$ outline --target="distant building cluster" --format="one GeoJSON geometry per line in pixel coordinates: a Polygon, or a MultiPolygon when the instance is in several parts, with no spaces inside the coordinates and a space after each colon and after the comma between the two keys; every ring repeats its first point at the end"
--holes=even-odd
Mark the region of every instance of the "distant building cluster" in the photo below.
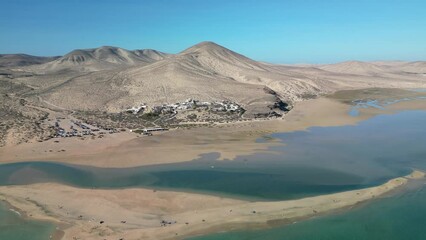
{"type": "MultiPolygon", "coordinates": [[[[158,106],[152,107],[151,112],[158,114],[175,114],[179,111],[191,110],[198,108],[205,108],[206,110],[210,110],[214,112],[236,112],[244,110],[239,104],[229,101],[219,101],[211,102],[201,101],[195,100],[190,98],[183,102],[171,104],[165,104],[158,106]]],[[[126,111],[135,114],[141,113],[145,112],[148,108],[146,104],[141,104],[141,105],[127,109],[126,111]]]]}
{"type": "Polygon", "coordinates": [[[130,108],[126,110],[127,112],[135,114],[142,113],[147,109],[147,105],[145,104],[141,104],[141,105],[133,107],[130,108]]]}

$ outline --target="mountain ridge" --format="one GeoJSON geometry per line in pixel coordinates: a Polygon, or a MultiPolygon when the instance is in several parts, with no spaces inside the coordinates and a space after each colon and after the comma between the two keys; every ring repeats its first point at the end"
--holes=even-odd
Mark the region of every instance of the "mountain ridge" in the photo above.
{"type": "Polygon", "coordinates": [[[128,67],[136,65],[142,65],[151,63],[162,59],[168,56],[169,54],[150,49],[132,50],[132,51],[117,47],[109,46],[102,46],[97,48],[83,49],[76,49],[55,60],[42,65],[36,66],[35,70],[43,70],[47,72],[53,72],[65,69],[88,72],[93,71],[97,71],[123,67],[128,67]]]}
{"type": "Polygon", "coordinates": [[[56,106],[67,109],[80,110],[96,110],[116,112],[144,103],[150,105],[170,104],[191,98],[203,101],[231,101],[240,104],[251,113],[261,112],[266,113],[270,111],[272,106],[281,101],[290,104],[309,98],[339,90],[372,87],[397,87],[412,88],[420,86],[426,87],[426,80],[421,73],[424,70],[413,71],[423,66],[423,62],[394,64],[390,66],[385,64],[353,61],[330,65],[319,65],[301,66],[281,65],[259,62],[212,42],[207,41],[192,46],[176,54],[167,54],[151,49],[130,51],[122,48],[106,46],[83,50],[75,50],[52,62],[33,66],[34,71],[38,73],[32,77],[20,78],[16,80],[29,85],[36,89],[30,94],[36,98],[40,98],[56,106]],[[408,68],[410,72],[403,70],[408,68]]]}
{"type": "Polygon", "coordinates": [[[19,54],[0,54],[0,67],[18,67],[34,65],[41,64],[55,60],[61,57],[60,56],[46,57],[40,56],[36,56],[27,54],[17,53],[19,54]]]}

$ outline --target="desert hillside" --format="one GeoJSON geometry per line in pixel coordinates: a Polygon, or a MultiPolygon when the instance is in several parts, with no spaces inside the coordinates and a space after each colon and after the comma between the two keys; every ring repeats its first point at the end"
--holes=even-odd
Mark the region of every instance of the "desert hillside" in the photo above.
{"type": "Polygon", "coordinates": [[[43,57],[35,56],[24,54],[0,54],[0,68],[19,67],[33,65],[46,63],[54,60],[56,59],[60,57],[43,57]]]}
{"type": "Polygon", "coordinates": [[[145,65],[165,58],[168,54],[149,49],[137,50],[132,51],[116,47],[106,46],[90,49],[81,49],[75,50],[53,61],[31,68],[33,71],[41,73],[53,73],[62,70],[72,70],[82,72],[87,72],[111,69],[113,68],[126,67],[137,65],[145,65]]]}
{"type": "Polygon", "coordinates": [[[103,66],[110,64],[125,65],[129,67],[109,70],[98,71],[75,77],[57,86],[40,89],[39,93],[42,98],[49,102],[67,109],[100,109],[110,111],[118,111],[141,103],[152,104],[172,103],[182,101],[188,98],[203,100],[228,100],[237,102],[248,108],[253,105],[259,110],[259,105],[267,106],[276,101],[276,97],[286,102],[290,103],[321,94],[343,89],[374,87],[409,87],[424,86],[425,78],[418,74],[407,73],[399,69],[409,68],[412,73],[422,72],[422,64],[406,63],[394,69],[373,63],[359,62],[348,62],[340,64],[304,67],[282,66],[258,62],[211,42],[203,42],[174,55],[168,55],[160,53],[138,55],[134,52],[127,51],[117,48],[102,48],[92,51],[87,55],[69,54],[55,61],[45,64],[53,68],[60,63],[71,67],[75,65],[87,67],[100,62],[92,59],[102,59],[103,66]]]}
{"type": "MultiPolygon", "coordinates": [[[[203,42],[175,54],[168,54],[154,50],[128,50],[116,47],[104,47],[73,51],[61,57],[55,58],[39,58],[17,55],[6,56],[2,55],[3,65],[0,69],[0,86],[5,87],[0,91],[2,102],[0,116],[3,120],[1,135],[2,145],[12,142],[4,139],[15,139],[14,142],[28,141],[27,132],[36,132],[35,138],[43,140],[62,134],[62,127],[55,126],[49,117],[56,112],[73,119],[78,119],[111,131],[124,128],[135,129],[150,126],[162,126],[171,127],[185,124],[223,122],[261,118],[281,117],[289,110],[295,102],[340,90],[368,88],[426,88],[425,62],[376,62],[372,63],[355,61],[325,65],[278,65],[256,61],[212,42],[203,42]]],[[[70,132],[71,135],[81,135],[81,133],[70,132]]]]}
{"type": "Polygon", "coordinates": [[[137,50],[131,51],[116,47],[104,47],[82,50],[75,50],[57,59],[44,64],[22,67],[20,71],[28,73],[24,76],[12,77],[14,82],[30,86],[35,90],[27,96],[44,100],[56,106],[67,109],[102,110],[116,112],[143,103],[150,105],[175,103],[190,98],[206,101],[227,100],[236,102],[250,109],[250,105],[262,110],[260,105],[269,106],[278,100],[290,103],[337,90],[372,87],[425,87],[425,62],[398,62],[394,63],[380,62],[371,63],[355,61],[326,65],[294,66],[288,65],[284,66],[258,62],[212,42],[202,42],[177,54],[168,54],[153,50],[137,50]]]}

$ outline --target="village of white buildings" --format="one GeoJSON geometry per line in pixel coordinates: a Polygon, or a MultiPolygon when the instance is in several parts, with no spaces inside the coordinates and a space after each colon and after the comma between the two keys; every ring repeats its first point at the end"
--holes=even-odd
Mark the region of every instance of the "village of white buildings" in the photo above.
{"type": "Polygon", "coordinates": [[[125,108],[122,111],[113,113],[104,111],[79,111],[75,110],[71,114],[67,113],[55,113],[51,112],[42,122],[39,129],[43,129],[43,133],[38,141],[43,141],[55,138],[69,138],[73,137],[83,139],[89,139],[102,138],[108,135],[123,132],[130,132],[150,136],[153,132],[166,131],[170,129],[198,127],[199,126],[233,122],[240,121],[249,121],[255,119],[265,119],[281,117],[283,112],[278,113],[274,110],[279,109],[280,105],[273,106],[270,111],[264,114],[245,116],[246,110],[240,104],[228,100],[218,101],[201,101],[190,98],[184,101],[171,104],[150,105],[142,103],[138,105],[125,108]]]}
{"type": "MultiPolygon", "coordinates": [[[[157,106],[149,106],[146,104],[142,104],[125,109],[122,113],[130,113],[134,115],[152,114],[156,116],[167,116],[168,118],[172,118],[181,112],[197,110],[208,111],[215,113],[224,113],[241,114],[245,111],[239,104],[229,101],[213,101],[215,102],[199,101],[190,98],[184,101],[172,104],[164,104],[157,106]]],[[[127,129],[119,129],[112,127],[105,127],[90,121],[81,121],[76,119],[56,118],[55,120],[51,120],[50,125],[54,127],[55,133],[52,137],[58,138],[94,136],[102,137],[107,134],[117,133],[121,131],[126,131],[127,129]]],[[[137,129],[129,129],[130,132],[144,133],[144,135],[151,135],[151,132],[168,130],[168,129],[155,123],[154,126],[137,129]]],[[[154,119],[153,122],[161,118],[159,117],[158,119],[154,119]]],[[[196,121],[192,117],[191,121],[196,121]]]]}
{"type": "MultiPolygon", "coordinates": [[[[151,136],[153,132],[166,131],[170,129],[199,127],[241,121],[249,121],[255,119],[266,119],[280,117],[286,112],[279,104],[270,107],[270,111],[262,114],[252,114],[246,115],[248,111],[239,104],[228,100],[216,101],[202,101],[190,98],[184,101],[170,104],[150,105],[142,103],[134,106],[123,107],[122,111],[114,112],[110,112],[99,110],[54,111],[50,109],[39,107],[36,108],[26,102],[21,102],[22,105],[12,106],[9,115],[20,117],[19,112],[15,113],[12,109],[26,108],[26,111],[31,110],[35,112],[40,112],[38,121],[33,120],[33,118],[25,119],[19,122],[21,126],[15,132],[21,136],[20,142],[28,142],[30,138],[39,141],[46,141],[50,139],[57,139],[53,141],[58,143],[60,138],[78,138],[82,140],[88,139],[103,138],[111,134],[115,134],[121,132],[131,132],[137,134],[151,136]],[[29,132],[35,133],[29,136],[29,132]]],[[[8,128],[15,121],[11,121],[0,124],[0,132],[8,128]]],[[[4,140],[0,139],[0,146],[5,144],[4,140]]]]}
{"type": "Polygon", "coordinates": [[[150,109],[146,104],[143,104],[129,108],[127,111],[136,114],[143,113],[150,110],[152,113],[165,114],[176,114],[180,110],[188,110],[198,108],[205,108],[205,110],[210,110],[214,112],[243,112],[244,110],[239,104],[229,101],[213,101],[215,102],[200,101],[190,98],[183,102],[171,104],[165,104],[158,106],[154,106],[150,109]]]}

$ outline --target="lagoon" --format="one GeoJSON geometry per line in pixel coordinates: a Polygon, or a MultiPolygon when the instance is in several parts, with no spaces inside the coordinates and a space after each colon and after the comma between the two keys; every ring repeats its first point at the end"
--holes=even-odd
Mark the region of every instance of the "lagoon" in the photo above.
{"type": "Polygon", "coordinates": [[[206,193],[210,194],[256,200],[285,200],[368,187],[374,185],[378,185],[390,179],[407,174],[412,168],[426,169],[426,125],[426,111],[406,111],[391,115],[380,115],[353,126],[327,127],[313,127],[305,131],[272,134],[271,137],[279,139],[284,144],[270,148],[270,153],[262,153],[238,157],[234,160],[217,160],[219,154],[211,153],[189,162],[129,168],[103,168],[73,165],[50,162],[31,162],[4,164],[0,165],[0,185],[10,185],[46,182],[57,182],[84,188],[113,188],[146,187],[156,189],[168,189],[206,193]]]}
{"type": "MultiPolygon", "coordinates": [[[[218,160],[218,153],[210,153],[188,162],[122,169],[93,167],[63,164],[51,162],[32,162],[4,164],[0,165],[0,185],[19,185],[46,182],[57,182],[85,188],[117,188],[140,187],[197,192],[253,200],[285,200],[362,188],[380,184],[391,178],[404,175],[414,169],[426,170],[426,111],[404,111],[396,114],[380,115],[351,126],[327,127],[314,127],[301,131],[273,134],[268,136],[282,141],[281,145],[271,147],[267,153],[240,156],[233,160],[218,160]]],[[[424,204],[426,197],[424,186],[420,186],[412,191],[401,193],[396,197],[378,200],[361,208],[334,215],[320,217],[292,225],[263,230],[226,233],[194,238],[198,240],[237,239],[364,239],[417,239],[423,232],[420,226],[425,223],[426,210],[424,204]]],[[[12,212],[2,209],[0,213],[5,222],[16,222],[8,230],[1,233],[15,236],[19,232],[31,232],[35,229],[42,239],[49,232],[54,231],[52,227],[39,222],[25,222],[12,212]]]]}
{"type": "Polygon", "coordinates": [[[21,217],[18,212],[10,210],[6,204],[0,202],[0,239],[15,240],[45,240],[50,239],[50,235],[55,229],[54,225],[50,223],[37,221],[28,220],[21,217]]]}
{"type": "Polygon", "coordinates": [[[357,240],[361,239],[376,240],[422,240],[426,235],[426,228],[424,227],[426,222],[426,186],[422,181],[422,186],[414,186],[408,190],[384,199],[379,199],[366,205],[359,206],[354,209],[336,214],[319,217],[289,225],[260,230],[251,230],[212,234],[212,235],[189,238],[187,240],[274,240],[278,239],[293,240],[357,240]]]}

